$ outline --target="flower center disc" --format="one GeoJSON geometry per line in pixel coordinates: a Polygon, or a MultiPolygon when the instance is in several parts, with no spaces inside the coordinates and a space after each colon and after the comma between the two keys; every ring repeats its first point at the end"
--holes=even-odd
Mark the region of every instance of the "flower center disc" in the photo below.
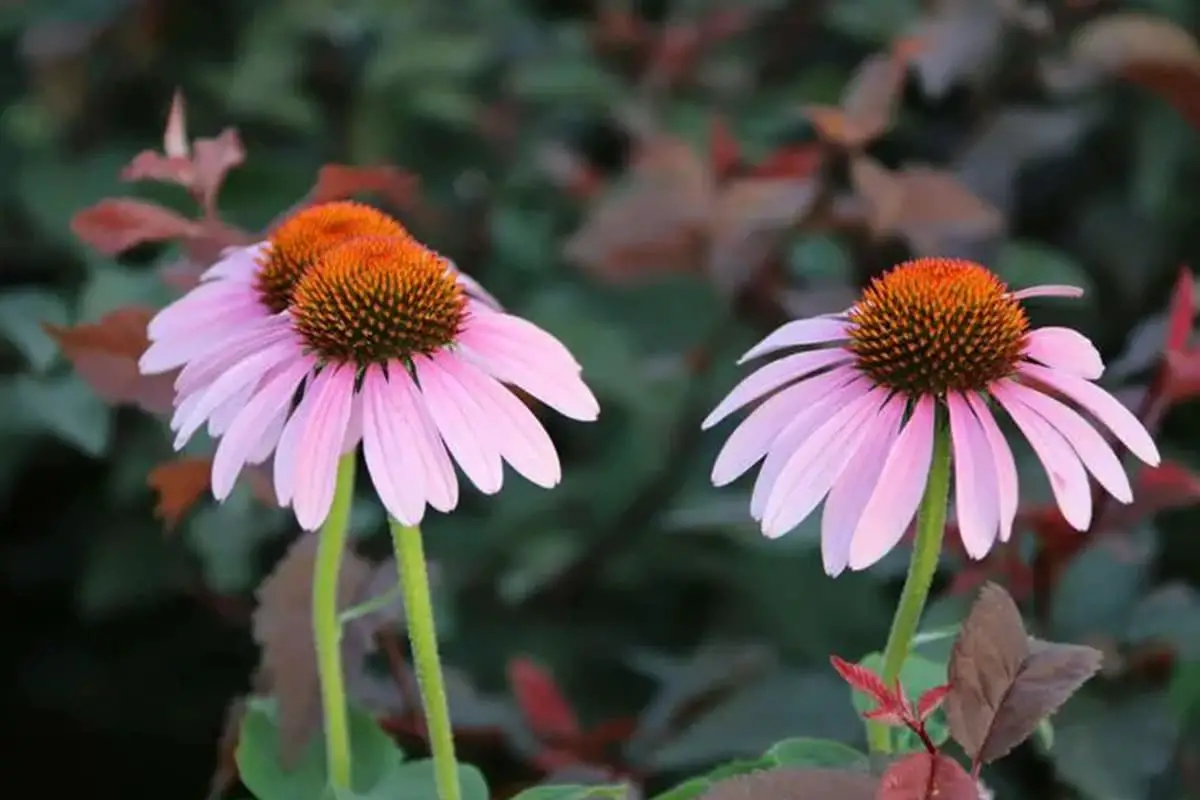
{"type": "Polygon", "coordinates": [[[873,280],[849,314],[849,349],[856,355],[859,368],[877,383],[914,396],[941,395],[948,391],[982,390],[994,381],[1012,373],[1022,353],[1028,321],[1024,311],[999,278],[979,264],[961,259],[923,258],[903,263],[873,280]]]}
{"type": "Polygon", "coordinates": [[[432,353],[456,341],[466,309],[466,297],[446,259],[409,237],[387,237],[355,238],[327,251],[296,283],[291,311],[296,328],[311,350],[324,360],[363,366],[432,353]]]}
{"type": "Polygon", "coordinates": [[[355,236],[410,236],[404,227],[387,215],[366,205],[347,201],[321,204],[303,209],[281,223],[269,237],[269,247],[261,258],[256,287],[265,306],[277,314],[290,306],[295,285],[303,274],[327,251],[355,236]]]}

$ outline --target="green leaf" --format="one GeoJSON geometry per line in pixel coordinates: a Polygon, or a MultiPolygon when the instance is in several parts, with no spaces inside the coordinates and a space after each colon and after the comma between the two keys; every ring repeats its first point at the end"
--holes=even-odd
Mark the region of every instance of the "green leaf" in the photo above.
{"type": "Polygon", "coordinates": [[[1164,585],[1143,597],[1132,610],[1125,633],[1125,640],[1134,644],[1152,641],[1171,645],[1183,660],[1200,659],[1200,592],[1185,584],[1176,582],[1164,585]]]}
{"type": "Polygon", "coordinates": [[[712,782],[705,778],[693,778],[665,792],[655,796],[652,800],[692,800],[701,796],[712,787],[712,782]]]}
{"type": "Polygon", "coordinates": [[[68,321],[68,310],[62,299],[48,292],[34,289],[18,289],[0,295],[0,336],[7,340],[22,353],[33,369],[40,372],[52,365],[58,352],[57,346],[42,327],[44,323],[63,325],[68,321]]]}
{"type": "MultiPolygon", "coordinates": [[[[236,760],[242,781],[258,800],[325,800],[327,780],[324,742],[322,738],[313,739],[294,769],[285,769],[279,759],[280,745],[276,720],[276,703],[271,698],[254,698],[247,707],[236,752],[236,760]]],[[[403,773],[411,765],[403,763],[403,754],[370,715],[352,705],[349,709],[349,728],[353,758],[352,783],[356,797],[399,797],[399,786],[408,786],[419,778],[411,772],[403,773]]],[[[486,800],[486,795],[464,793],[463,800],[486,800]]],[[[411,794],[412,798],[437,796],[431,788],[426,795],[411,794]]]]}
{"type": "Polygon", "coordinates": [[[623,800],[628,794],[627,787],[620,785],[596,786],[570,785],[560,786],[541,786],[528,789],[515,796],[510,800],[599,800],[599,798],[611,798],[615,800],[623,800]]]}
{"type": "MultiPolygon", "coordinates": [[[[438,797],[435,776],[434,762],[428,758],[403,764],[393,770],[369,792],[355,797],[373,800],[427,800],[438,797]]],[[[473,766],[459,763],[457,767],[462,800],[489,800],[489,790],[481,773],[473,766]]]]}
{"type": "MultiPolygon", "coordinates": [[[[908,697],[914,702],[927,691],[947,683],[947,665],[914,653],[909,655],[901,670],[900,681],[908,697]]],[[[949,739],[949,729],[943,710],[939,710],[926,720],[926,731],[935,745],[940,745],[949,739]]],[[[925,749],[919,738],[911,730],[895,728],[891,730],[897,752],[913,752],[925,749]]],[[[852,690],[852,703],[860,715],[873,709],[875,704],[867,695],[852,690]]],[[[883,655],[877,652],[866,657],[859,663],[879,675],[883,671],[883,655]]]]}
{"type": "Polygon", "coordinates": [[[867,768],[870,763],[866,755],[851,747],[836,741],[802,737],[783,740],[777,743],[767,751],[766,756],[774,760],[778,766],[801,767],[867,768]]]}
{"type": "Polygon", "coordinates": [[[111,440],[112,426],[112,410],[75,373],[42,380],[27,375],[19,376],[13,384],[13,395],[23,414],[42,429],[91,456],[100,457],[107,452],[111,440]]]}
{"type": "Polygon", "coordinates": [[[1176,712],[1179,719],[1188,720],[1200,712],[1200,660],[1178,664],[1174,670],[1168,690],[1168,695],[1172,709],[1176,712]]]}
{"type": "Polygon", "coordinates": [[[1035,740],[1037,744],[1041,749],[1043,753],[1048,753],[1053,749],[1054,739],[1054,728],[1053,723],[1050,717],[1046,717],[1039,722],[1035,731],[1035,740]]]}
{"type": "Polygon", "coordinates": [[[815,235],[802,237],[794,244],[789,254],[788,265],[792,275],[809,283],[828,284],[840,284],[846,282],[852,265],[850,256],[845,246],[838,240],[832,237],[815,235]]]}
{"type": "Polygon", "coordinates": [[[1063,252],[1034,242],[1014,240],[1004,245],[995,264],[995,272],[1015,290],[1041,284],[1063,284],[1088,288],[1092,284],[1086,273],[1077,262],[1063,252]]]}
{"type": "Polygon", "coordinates": [[[1121,539],[1102,539],[1081,552],[1066,569],[1051,599],[1050,626],[1055,639],[1078,642],[1097,633],[1119,635],[1129,623],[1130,615],[1140,595],[1155,547],[1153,535],[1147,531],[1121,539]]]}

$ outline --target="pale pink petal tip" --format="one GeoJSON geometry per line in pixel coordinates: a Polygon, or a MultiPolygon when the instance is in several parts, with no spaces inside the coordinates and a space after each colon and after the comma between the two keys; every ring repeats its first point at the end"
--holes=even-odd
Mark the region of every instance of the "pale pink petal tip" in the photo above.
{"type": "Polygon", "coordinates": [[[1048,367],[1070,373],[1088,380],[1096,380],[1101,377],[1104,367],[1100,354],[1093,344],[1081,334],[1069,328],[1057,327],[1045,327],[1031,331],[1026,338],[1025,357],[1040,362],[1048,367]]]}
{"type": "Polygon", "coordinates": [[[754,346],[738,359],[739,364],[785,348],[826,343],[846,339],[848,324],[845,320],[829,317],[815,317],[807,319],[796,320],[785,324],[754,346]]]}
{"type": "Polygon", "coordinates": [[[1026,288],[1010,293],[1013,298],[1019,300],[1040,297],[1053,297],[1076,298],[1083,296],[1084,290],[1080,287],[1065,285],[1041,285],[1026,288]]]}

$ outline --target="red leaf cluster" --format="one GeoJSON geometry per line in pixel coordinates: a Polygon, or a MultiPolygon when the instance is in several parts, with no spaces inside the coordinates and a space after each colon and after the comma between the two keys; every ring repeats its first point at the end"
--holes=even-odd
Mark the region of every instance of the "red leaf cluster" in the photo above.
{"type": "Polygon", "coordinates": [[[889,726],[909,728],[920,738],[929,753],[936,754],[937,750],[926,730],[925,722],[942,704],[950,689],[948,684],[932,688],[925,692],[914,704],[906,695],[903,687],[898,680],[894,687],[888,687],[878,675],[862,665],[849,663],[836,656],[831,656],[831,663],[840,676],[854,689],[867,695],[876,703],[876,707],[863,715],[866,719],[879,722],[889,726]]]}

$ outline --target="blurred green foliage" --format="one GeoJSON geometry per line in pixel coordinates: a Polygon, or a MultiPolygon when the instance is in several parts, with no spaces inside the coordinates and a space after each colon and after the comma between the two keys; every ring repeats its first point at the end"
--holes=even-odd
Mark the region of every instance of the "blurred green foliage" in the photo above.
{"type": "MultiPolygon", "coordinates": [[[[871,571],[830,580],[822,572],[814,523],[770,543],[755,531],[744,484],[715,491],[707,478],[721,436],[700,434],[697,423],[740,375],[734,359],[783,318],[843,308],[855,287],[907,253],[973,255],[1016,285],[1066,282],[1087,287],[1086,302],[1038,307],[1035,321],[1081,327],[1114,363],[1114,382],[1136,399],[1160,361],[1167,297],[1181,263],[1200,264],[1200,135],[1166,90],[1109,80],[1064,82],[1046,63],[1070,53],[1073,31],[1117,4],[1054,4],[1050,32],[1001,20],[992,2],[683,0],[607,3],[578,0],[313,0],[191,3],[169,0],[48,0],[0,4],[0,170],[0,480],[8,754],[12,763],[68,748],[75,766],[49,781],[64,797],[101,787],[127,797],[200,796],[231,750],[218,747],[227,704],[247,692],[258,655],[250,632],[255,590],[295,533],[289,516],[261,504],[247,484],[219,508],[205,493],[166,535],[147,476],[173,455],[161,421],[131,407],[112,408],[70,365],[43,324],[79,325],[132,305],[159,307],[176,294],[161,271],[189,254],[181,246],[148,244],[108,258],[72,233],[73,215],[108,196],[140,197],[192,215],[186,192],[169,185],[121,182],[119,173],[138,151],[158,148],[173,90],[183,89],[191,136],[236,126],[248,155],[223,185],[218,205],[226,222],[256,232],[306,195],[323,164],[393,164],[419,178],[418,201],[382,203],[517,311],[559,336],[576,354],[605,410],[595,426],[548,425],[563,454],[565,481],[549,494],[512,478],[496,498],[467,493],[459,512],[424,526],[438,570],[445,653],[460,673],[454,718],[469,730],[462,756],[487,774],[494,792],[513,791],[553,773],[513,702],[506,666],[524,656],[544,665],[586,729],[623,718],[628,729],[572,767],[644,782],[651,794],[728,758],[757,758],[782,739],[820,736],[860,745],[861,730],[827,656],[857,659],[881,647],[905,561],[898,553],[871,571]],[[746,172],[796,150],[820,154],[820,169],[774,171],[811,189],[794,218],[773,226],[766,250],[740,250],[732,277],[659,254],[630,274],[612,267],[612,254],[570,255],[568,243],[630,179],[638,137],[653,129],[691,146],[701,166],[716,162],[718,116],[746,172]],[[888,171],[929,163],[999,215],[996,231],[941,207],[962,205],[928,189],[907,196],[905,210],[923,218],[844,224],[843,209],[880,200],[856,185],[846,152],[819,135],[805,106],[835,106],[862,60],[907,35],[919,41],[892,123],[865,151],[888,171]],[[474,729],[503,729],[500,745],[474,729]]],[[[1104,676],[1062,710],[1051,748],[1026,747],[984,776],[1000,798],[1179,798],[1200,790],[1200,546],[1196,533],[1200,436],[1193,404],[1179,405],[1162,422],[1162,448],[1191,480],[1116,534],[1090,543],[1052,584],[1031,586],[1032,631],[1102,645],[1111,655],[1104,676]]],[[[949,555],[928,626],[955,624],[970,596],[961,561],[949,555]]],[[[364,554],[381,552],[384,517],[366,495],[355,509],[354,530],[364,554]]],[[[686,201],[668,193],[644,226],[664,237],[686,201]]],[[[1151,0],[1138,6],[1192,26],[1200,13],[1187,2],[1151,0]]],[[[1021,471],[1026,503],[1048,495],[1037,468],[1021,471]]],[[[735,245],[763,222],[737,205],[735,245]]],[[[1028,536],[1011,554],[1019,568],[1033,560],[1038,543],[1028,536]]],[[[397,688],[376,676],[377,704],[386,708],[397,688]]],[[[947,656],[932,642],[927,662],[936,673],[947,656]]],[[[768,757],[788,764],[784,742],[768,757]]]]}

